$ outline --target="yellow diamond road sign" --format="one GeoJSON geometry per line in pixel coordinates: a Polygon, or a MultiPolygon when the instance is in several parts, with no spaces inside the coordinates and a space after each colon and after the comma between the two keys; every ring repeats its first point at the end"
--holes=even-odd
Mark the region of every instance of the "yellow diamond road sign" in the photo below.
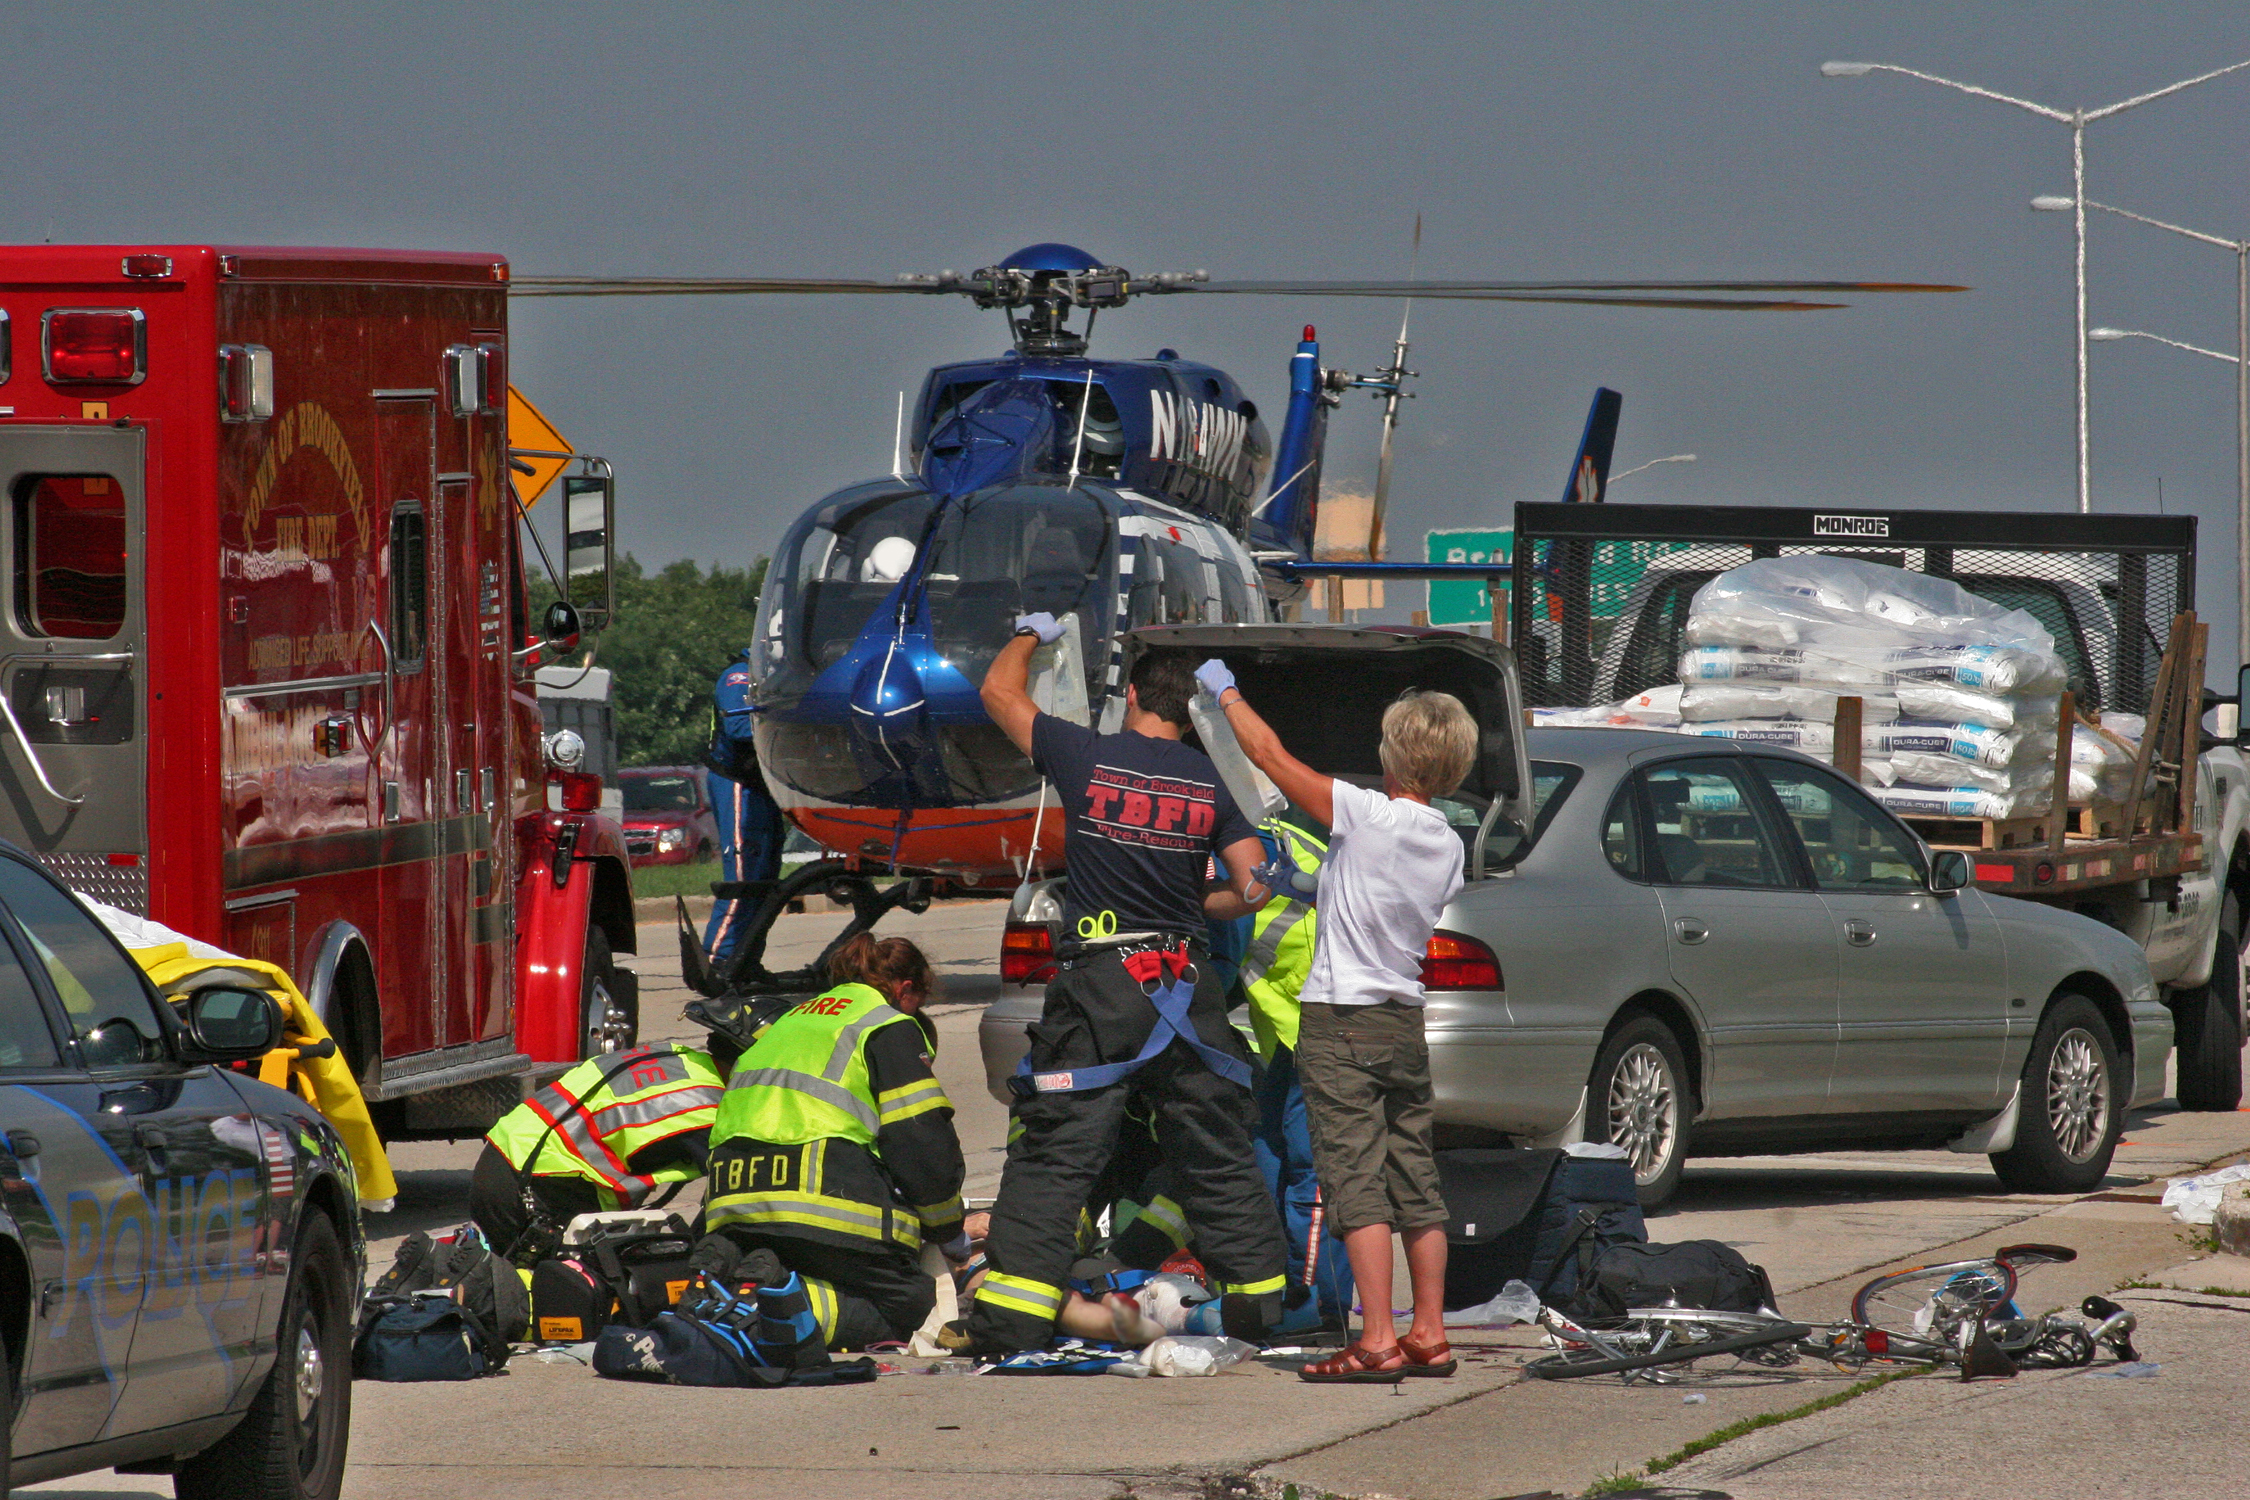
{"type": "MultiPolygon", "coordinates": [[[[511,450],[537,450],[553,453],[569,453],[572,446],[520,391],[511,385],[508,403],[508,442],[511,450]]],[[[528,475],[511,469],[511,481],[522,504],[527,508],[534,506],[542,494],[569,465],[568,458],[522,457],[511,461],[529,466],[533,472],[528,475]]]]}

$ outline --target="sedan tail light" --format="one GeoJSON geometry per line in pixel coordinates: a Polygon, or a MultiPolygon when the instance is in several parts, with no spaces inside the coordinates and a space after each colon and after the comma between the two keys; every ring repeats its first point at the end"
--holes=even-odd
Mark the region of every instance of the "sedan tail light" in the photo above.
{"type": "Polygon", "coordinates": [[[1056,972],[1051,933],[1047,924],[1011,921],[1005,926],[1001,948],[1001,977],[1004,983],[1027,984],[1044,983],[1052,980],[1056,972]]]}
{"type": "Polygon", "coordinates": [[[1488,946],[1472,937],[1439,929],[1429,939],[1422,964],[1421,979],[1424,989],[1432,991],[1505,989],[1498,958],[1488,946]]]}

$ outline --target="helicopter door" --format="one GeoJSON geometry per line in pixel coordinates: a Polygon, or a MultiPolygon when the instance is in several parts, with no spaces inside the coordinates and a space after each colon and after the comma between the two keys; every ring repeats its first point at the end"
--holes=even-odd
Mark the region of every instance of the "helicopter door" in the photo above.
{"type": "Polygon", "coordinates": [[[0,433],[0,477],[5,480],[10,516],[0,535],[13,595],[0,623],[0,835],[33,851],[67,884],[142,915],[147,912],[144,617],[143,588],[144,434],[135,428],[23,427],[0,433]]]}

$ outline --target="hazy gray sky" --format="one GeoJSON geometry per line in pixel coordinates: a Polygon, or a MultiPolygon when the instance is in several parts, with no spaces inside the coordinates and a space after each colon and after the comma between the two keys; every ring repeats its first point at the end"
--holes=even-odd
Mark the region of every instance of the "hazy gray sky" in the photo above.
{"type": "MultiPolygon", "coordinates": [[[[2066,129],[1900,78],[1822,79],[1824,57],[1894,61],[2061,106],[2098,106],[2250,55],[2244,5],[1778,4],[689,5],[16,5],[2,19],[0,234],[18,240],[365,244],[499,250],[523,273],[877,275],[983,265],[1030,241],[1061,238],[1136,271],[1204,267],[1221,277],[1404,276],[1413,215],[1423,213],[1429,277],[1864,277],[1969,282],[1974,292],[1793,315],[1423,305],[1410,363],[1424,375],[1399,439],[1393,551],[1418,551],[1423,528],[1503,521],[1515,499],[1559,499],[1572,440],[1597,382],[1625,392],[1617,468],[1685,450],[1701,456],[1620,483],[1621,501],[2071,508],[2070,222],[2025,203],[2070,188],[2066,129]]],[[[513,373],[574,441],[617,462],[627,545],[645,560],[750,561],[823,492],[888,468],[894,401],[931,364],[1004,348],[1000,317],[951,300],[770,299],[518,304],[513,373]]],[[[2232,656],[2233,375],[2220,363],[2132,342],[2094,346],[2092,400],[2095,508],[2197,514],[2214,662],[2232,656]]],[[[2089,129],[2089,196],[2221,234],[2249,234],[2250,77],[2218,81],[2089,129]]],[[[1330,364],[1379,365],[1397,317],[1390,304],[1216,298],[1136,306],[1103,318],[1096,352],[1143,357],[1165,343],[1230,369],[1274,412],[1298,327],[1318,323],[1330,364]]],[[[2113,220],[2092,226],[2092,317],[2232,350],[2231,257],[2113,220]]],[[[1365,484],[1374,467],[1372,403],[1353,400],[1334,432],[1331,479],[1365,484]]]]}

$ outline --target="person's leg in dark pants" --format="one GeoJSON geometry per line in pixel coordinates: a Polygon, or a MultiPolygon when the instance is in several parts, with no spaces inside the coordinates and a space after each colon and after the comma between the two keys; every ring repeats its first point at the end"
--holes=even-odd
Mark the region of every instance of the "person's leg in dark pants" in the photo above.
{"type": "Polygon", "coordinates": [[[921,1269],[917,1257],[902,1250],[864,1253],[778,1235],[747,1236],[744,1243],[773,1250],[785,1267],[803,1277],[813,1310],[831,1351],[860,1350],[873,1343],[905,1340],[927,1320],[937,1301],[933,1278],[921,1269]]]}
{"type": "MultiPolygon", "coordinates": [[[[507,1255],[530,1224],[522,1196],[523,1181],[499,1149],[487,1143],[473,1168],[470,1197],[470,1214],[495,1254],[507,1255]]],[[[599,1212],[604,1206],[593,1183],[574,1178],[540,1176],[531,1178],[528,1184],[550,1223],[559,1230],[578,1214],[599,1212]]]]}
{"type": "MultiPolygon", "coordinates": [[[[1097,1090],[1040,1094],[1016,1104],[1013,1117],[1021,1129],[1012,1140],[986,1243],[988,1274],[978,1291],[968,1322],[972,1344],[979,1349],[1012,1351],[1043,1346],[1052,1335],[1055,1317],[1065,1302],[1081,1209],[1115,1149],[1128,1100],[1129,1080],[1097,1090]]],[[[1105,969],[1131,984],[1113,959],[1065,970],[1050,987],[1042,1020],[1031,1028],[1033,1072],[1051,1074],[1134,1056],[1154,1022],[1154,1011],[1136,988],[1126,995],[1102,981],[1105,969]],[[1143,1014],[1135,1035],[1130,1007],[1135,1003],[1143,1014]]]]}
{"type": "MultiPolygon", "coordinates": [[[[1186,1045],[1177,1042],[1132,1078],[1133,1087],[1151,1102],[1159,1146],[1170,1169],[1176,1199],[1193,1231],[1198,1256],[1213,1275],[1215,1292],[1237,1298],[1248,1320],[1238,1326],[1251,1335],[1279,1324],[1286,1281],[1287,1250],[1275,1201],[1267,1189],[1255,1155],[1256,1109],[1250,1089],[1221,1077],[1186,1045]]],[[[1189,1014],[1203,1043],[1248,1063],[1247,1047],[1225,1018],[1225,992],[1213,973],[1200,971],[1189,1014]]]]}
{"type": "MultiPolygon", "coordinates": [[[[746,879],[741,858],[742,826],[746,801],[743,788],[732,780],[710,771],[705,778],[719,835],[722,881],[731,883],[746,879]]],[[[722,970],[736,943],[736,929],[755,914],[757,903],[738,897],[722,897],[716,900],[704,936],[706,954],[714,968],[722,970]]]]}
{"type": "Polygon", "coordinates": [[[516,1243],[529,1223],[516,1170],[499,1149],[487,1142],[473,1167],[470,1189],[470,1216],[494,1251],[504,1255],[516,1243]]]}

